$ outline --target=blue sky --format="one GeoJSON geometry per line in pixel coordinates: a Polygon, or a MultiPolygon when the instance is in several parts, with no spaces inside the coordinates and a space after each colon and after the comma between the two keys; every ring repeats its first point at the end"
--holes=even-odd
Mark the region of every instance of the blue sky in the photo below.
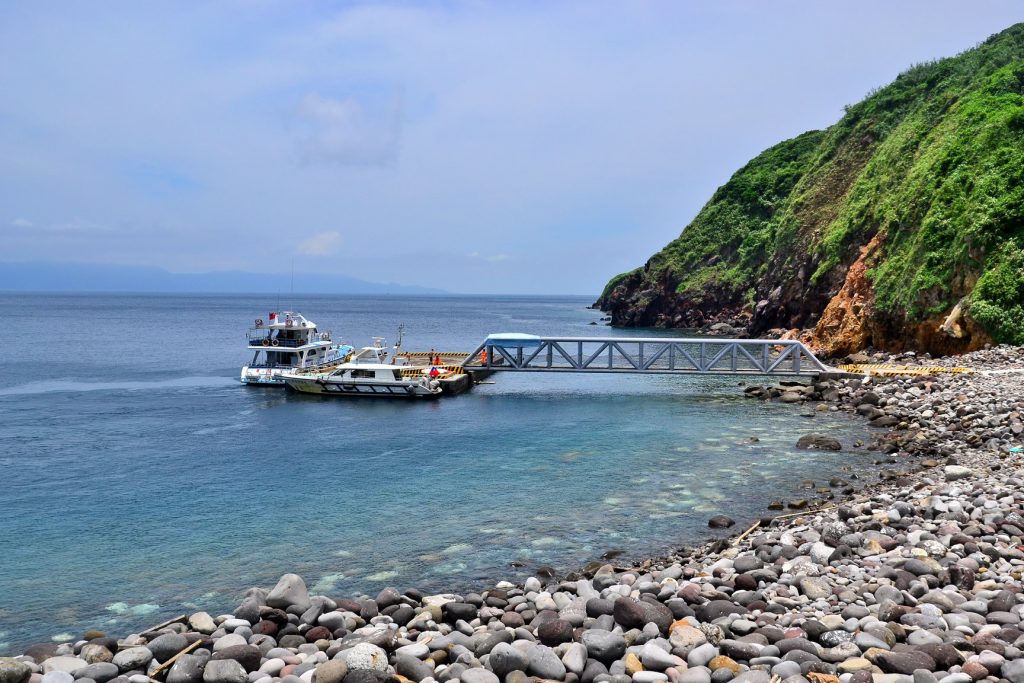
{"type": "Polygon", "coordinates": [[[838,120],[843,109],[915,62],[955,54],[1024,18],[1024,5],[1013,0],[913,1],[518,2],[345,3],[259,0],[214,2],[0,2],[0,260],[152,265],[178,272],[221,270],[284,272],[294,268],[473,293],[598,293],[608,277],[637,266],[679,232],[728,175],[768,145],[838,120]]]}

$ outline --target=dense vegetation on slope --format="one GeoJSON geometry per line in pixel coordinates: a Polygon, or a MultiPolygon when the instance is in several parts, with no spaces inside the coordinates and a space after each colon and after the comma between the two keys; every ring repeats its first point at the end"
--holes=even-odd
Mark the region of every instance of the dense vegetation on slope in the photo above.
{"type": "Polygon", "coordinates": [[[1024,344],[1024,24],[1018,24],[959,56],[913,67],[848,110],[842,119],[824,132],[810,132],[770,148],[741,169],[719,189],[684,232],[640,269],[612,278],[598,303],[612,313],[614,325],[695,326],[723,318],[759,334],[774,328],[815,327],[816,340],[829,352],[847,352],[865,344],[888,348],[915,346],[937,352],[973,348],[990,340],[1024,344]]]}
{"type": "MultiPolygon", "coordinates": [[[[676,278],[675,293],[699,298],[707,286],[741,292],[761,273],[765,263],[765,243],[771,236],[778,208],[782,206],[805,171],[811,156],[820,144],[822,132],[814,131],[776,145],[761,154],[737,172],[729,182],[718,189],[710,201],[687,228],[684,233],[651,258],[644,270],[648,278],[661,278],[669,275],[676,278]]],[[[605,289],[606,294],[630,274],[615,277],[605,289]]]]}

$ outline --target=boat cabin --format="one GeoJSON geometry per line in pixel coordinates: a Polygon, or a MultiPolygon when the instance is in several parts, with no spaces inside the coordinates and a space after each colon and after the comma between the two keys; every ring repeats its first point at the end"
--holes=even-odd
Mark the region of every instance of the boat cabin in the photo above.
{"type": "Polygon", "coordinates": [[[306,319],[299,313],[287,311],[269,313],[267,322],[258,318],[248,333],[248,347],[255,352],[248,368],[304,368],[329,362],[343,360],[344,357],[337,346],[332,343],[330,331],[319,332],[314,323],[306,319]]]}
{"type": "Polygon", "coordinates": [[[402,380],[401,370],[391,365],[366,363],[354,368],[351,363],[339,368],[328,375],[333,380],[357,380],[361,382],[370,381],[392,382],[402,380]]]}

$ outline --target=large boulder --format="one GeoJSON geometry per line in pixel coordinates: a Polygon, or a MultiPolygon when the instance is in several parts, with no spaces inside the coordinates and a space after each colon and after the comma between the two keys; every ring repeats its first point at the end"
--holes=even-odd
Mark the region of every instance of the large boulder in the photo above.
{"type": "Polygon", "coordinates": [[[448,602],[443,605],[443,614],[446,621],[453,623],[458,620],[462,620],[469,622],[476,618],[478,614],[478,610],[476,606],[471,604],[459,602],[448,602]]]}
{"type": "Polygon", "coordinates": [[[152,654],[155,659],[160,662],[165,662],[179,652],[187,647],[189,643],[187,639],[184,635],[177,633],[166,633],[155,638],[147,644],[147,648],[152,654]]]}
{"type": "Polygon", "coordinates": [[[386,671],[388,664],[388,657],[386,652],[381,648],[373,644],[364,642],[342,651],[339,655],[339,659],[345,662],[349,672],[360,670],[386,671]]]}
{"type": "Polygon", "coordinates": [[[124,672],[137,670],[144,671],[153,658],[153,655],[148,648],[139,646],[130,648],[121,651],[114,655],[113,664],[117,665],[120,671],[124,672]]]}
{"type": "Polygon", "coordinates": [[[347,665],[342,660],[331,660],[316,666],[314,676],[315,683],[342,683],[348,671],[347,665]]]}
{"type": "Polygon", "coordinates": [[[117,665],[109,662],[97,662],[81,669],[77,670],[74,675],[76,679],[90,679],[99,683],[106,683],[119,675],[119,669],[117,665]]]}
{"type": "Polygon", "coordinates": [[[172,666],[169,671],[166,679],[167,683],[197,683],[203,679],[203,669],[207,658],[202,656],[191,654],[185,654],[178,658],[172,666]]]}
{"type": "Polygon", "coordinates": [[[216,625],[213,619],[209,613],[201,611],[193,614],[188,618],[189,627],[194,631],[206,635],[212,634],[216,629],[216,625]]]}
{"type": "Polygon", "coordinates": [[[89,643],[84,646],[79,654],[80,657],[90,664],[102,662],[111,662],[113,658],[113,652],[108,648],[98,643],[89,643]]]}
{"type": "Polygon", "coordinates": [[[537,636],[541,643],[550,646],[555,646],[565,642],[570,642],[573,638],[573,626],[568,621],[561,619],[554,619],[540,625],[537,629],[537,636]]]}
{"type": "Polygon", "coordinates": [[[877,655],[874,663],[884,672],[897,674],[912,675],[916,669],[923,669],[930,671],[935,669],[936,664],[933,658],[921,651],[887,652],[883,651],[877,655]]]}
{"type": "Polygon", "coordinates": [[[588,629],[581,635],[581,642],[587,649],[589,656],[606,664],[617,660],[625,654],[627,644],[622,635],[601,629],[588,629]]]}
{"type": "Polygon", "coordinates": [[[296,574],[289,573],[282,576],[268,595],[266,602],[268,606],[283,609],[294,607],[304,612],[312,606],[306,585],[303,579],[296,574]]]}
{"type": "Polygon", "coordinates": [[[234,660],[226,659],[224,660],[212,660],[207,663],[204,669],[203,676],[204,683],[247,683],[248,679],[246,671],[240,663],[234,660]]]}
{"type": "Polygon", "coordinates": [[[647,622],[647,614],[642,604],[636,599],[623,597],[615,601],[613,605],[613,612],[614,620],[626,630],[633,629],[643,629],[647,622]]]}
{"type": "Polygon", "coordinates": [[[71,674],[61,671],[52,671],[43,675],[42,674],[41,683],[74,683],[76,679],[71,674]]]}
{"type": "Polygon", "coordinates": [[[78,657],[68,656],[55,656],[44,661],[42,667],[44,675],[53,671],[62,671],[73,675],[77,671],[86,667],[89,664],[84,660],[78,657]]]}
{"type": "Polygon", "coordinates": [[[460,680],[464,683],[500,683],[499,679],[494,673],[483,668],[471,668],[460,674],[460,680]]]}
{"type": "Polygon", "coordinates": [[[234,610],[233,615],[235,618],[242,619],[252,624],[258,623],[260,616],[260,605],[255,597],[250,596],[243,599],[239,606],[234,610]]]}
{"type": "MultiPolygon", "coordinates": [[[[398,674],[416,683],[434,677],[434,668],[432,665],[433,660],[424,661],[408,655],[402,654],[397,654],[395,660],[395,667],[398,674]]],[[[318,678],[317,683],[321,683],[318,678]]]]}
{"type": "Polygon", "coordinates": [[[507,675],[513,671],[525,671],[528,664],[528,660],[527,656],[517,649],[506,643],[499,643],[490,651],[487,664],[490,669],[500,678],[504,680],[507,675]]]}
{"type": "Polygon", "coordinates": [[[527,650],[528,664],[526,673],[543,679],[560,681],[564,679],[566,674],[566,669],[560,658],[551,648],[534,642],[527,650]]]}
{"type": "Polygon", "coordinates": [[[247,672],[251,673],[259,668],[262,657],[261,651],[257,646],[245,644],[243,645],[234,645],[221,649],[213,654],[211,658],[212,661],[230,659],[239,662],[247,672]]]}
{"type": "Polygon", "coordinates": [[[51,657],[56,656],[57,644],[52,642],[40,643],[33,644],[24,649],[24,655],[32,658],[35,662],[40,664],[47,659],[51,657]]]}
{"type": "Polygon", "coordinates": [[[695,610],[696,617],[700,622],[709,623],[729,614],[746,614],[750,611],[745,607],[723,599],[718,599],[709,601],[696,607],[695,610]]]}
{"type": "Polygon", "coordinates": [[[12,658],[0,657],[0,683],[23,683],[28,680],[32,672],[31,668],[25,663],[12,658]]]}

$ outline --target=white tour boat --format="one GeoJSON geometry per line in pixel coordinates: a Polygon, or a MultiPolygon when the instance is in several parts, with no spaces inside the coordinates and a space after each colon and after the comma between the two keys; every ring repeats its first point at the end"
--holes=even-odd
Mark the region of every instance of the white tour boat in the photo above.
{"type": "Polygon", "coordinates": [[[248,349],[254,353],[251,362],[241,368],[240,380],[243,384],[265,386],[286,386],[282,376],[287,371],[316,368],[322,366],[342,362],[347,359],[353,350],[351,346],[337,344],[332,341],[330,331],[320,332],[314,323],[298,313],[289,311],[269,312],[267,321],[258,318],[248,333],[248,349]]]}
{"type": "Polygon", "coordinates": [[[442,394],[443,388],[438,376],[432,376],[421,367],[400,363],[401,327],[398,342],[394,348],[393,362],[387,363],[388,355],[383,338],[374,338],[374,344],[356,351],[349,361],[321,370],[297,370],[283,373],[281,377],[288,387],[298,392],[337,396],[359,396],[389,398],[435,398],[442,394]]]}

